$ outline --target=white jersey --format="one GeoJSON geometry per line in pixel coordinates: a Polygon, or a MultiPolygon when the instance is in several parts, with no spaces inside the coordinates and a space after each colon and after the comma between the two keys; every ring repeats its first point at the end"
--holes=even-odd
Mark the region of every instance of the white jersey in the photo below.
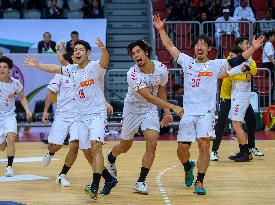
{"type": "MultiPolygon", "coordinates": [[[[231,98],[235,98],[239,100],[241,102],[245,102],[249,104],[250,100],[251,88],[251,82],[249,81],[232,81],[232,89],[231,98]]],[[[251,66],[251,62],[252,60],[251,58],[247,61],[249,62],[245,62],[240,65],[239,66],[243,67],[246,63],[246,65],[251,66]]]]}
{"type": "Polygon", "coordinates": [[[165,86],[168,80],[168,71],[166,66],[160,62],[158,61],[153,60],[152,62],[153,62],[155,68],[154,73],[148,74],[142,73],[136,63],[133,67],[129,68],[131,69],[127,72],[127,81],[129,86],[128,89],[125,100],[124,101],[124,106],[131,106],[131,110],[127,110],[130,112],[134,112],[142,114],[146,113],[149,110],[153,109],[157,110],[157,106],[152,104],[142,97],[137,91],[138,91],[143,88],[147,88],[151,91],[152,95],[157,96],[159,86],[165,86]]]}
{"type": "Polygon", "coordinates": [[[48,86],[48,89],[56,93],[57,93],[57,107],[55,115],[55,119],[59,117],[65,121],[74,121],[75,118],[77,114],[76,112],[77,104],[76,106],[76,101],[73,89],[73,80],[67,76],[56,74],[50,82],[48,86]]]}
{"type": "Polygon", "coordinates": [[[8,83],[4,82],[0,82],[0,120],[6,119],[8,117],[16,116],[15,111],[15,96],[20,93],[23,89],[23,87],[21,83],[16,79],[12,77],[10,77],[10,81],[8,83]]]}
{"type": "Polygon", "coordinates": [[[220,74],[223,70],[227,69],[228,63],[227,59],[219,59],[206,61],[205,63],[196,63],[195,59],[183,53],[181,53],[178,58],[177,62],[180,64],[183,69],[184,75],[184,95],[183,106],[185,115],[204,115],[210,112],[215,112],[216,108],[217,80],[220,74]]]}
{"type": "Polygon", "coordinates": [[[106,115],[105,98],[102,90],[100,84],[101,84],[99,80],[100,76],[100,70],[102,69],[100,66],[99,61],[91,61],[86,67],[82,69],[78,69],[78,64],[70,64],[66,66],[61,68],[63,74],[72,78],[73,78],[73,84],[77,105],[78,116],[82,119],[88,119],[94,114],[102,114],[106,115]]]}

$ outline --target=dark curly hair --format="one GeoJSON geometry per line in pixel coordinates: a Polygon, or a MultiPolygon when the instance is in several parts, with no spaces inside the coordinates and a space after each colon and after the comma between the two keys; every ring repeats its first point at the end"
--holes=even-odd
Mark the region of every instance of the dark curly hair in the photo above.
{"type": "Polygon", "coordinates": [[[13,65],[13,61],[9,58],[5,56],[4,56],[0,58],[0,63],[2,63],[2,62],[7,64],[10,69],[12,69],[13,65]]]}
{"type": "Polygon", "coordinates": [[[147,53],[148,58],[150,58],[152,49],[151,47],[146,41],[142,40],[138,40],[128,45],[127,48],[128,54],[130,54],[131,56],[132,50],[135,46],[139,46],[146,54],[147,51],[148,55],[147,53]]]}

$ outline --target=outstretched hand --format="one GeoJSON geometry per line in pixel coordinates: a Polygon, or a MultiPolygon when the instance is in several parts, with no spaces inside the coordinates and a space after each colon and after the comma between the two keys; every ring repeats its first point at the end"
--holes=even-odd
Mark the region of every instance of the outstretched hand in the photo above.
{"type": "Polygon", "coordinates": [[[96,42],[95,42],[99,48],[105,48],[105,46],[103,42],[102,42],[100,38],[97,38],[96,42]]]}
{"type": "Polygon", "coordinates": [[[160,124],[161,126],[161,128],[169,126],[169,124],[173,122],[173,118],[171,114],[172,113],[165,113],[165,115],[164,115],[162,120],[160,124]]]}
{"type": "Polygon", "coordinates": [[[37,66],[39,63],[36,58],[31,58],[33,57],[26,56],[25,58],[24,56],[24,61],[23,62],[25,67],[37,67],[37,66]]]}
{"type": "Polygon", "coordinates": [[[156,29],[159,31],[163,29],[164,29],[165,19],[163,20],[161,20],[159,14],[158,15],[154,15],[153,18],[153,23],[156,29]]]}
{"type": "Polygon", "coordinates": [[[252,47],[256,50],[262,46],[265,39],[265,36],[262,35],[256,39],[254,38],[256,38],[254,34],[252,42],[252,47]]]}

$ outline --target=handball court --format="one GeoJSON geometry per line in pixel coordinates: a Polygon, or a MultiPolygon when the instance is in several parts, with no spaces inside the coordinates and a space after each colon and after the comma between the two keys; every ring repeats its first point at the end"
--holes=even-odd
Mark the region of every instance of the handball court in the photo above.
{"type": "MultiPolygon", "coordinates": [[[[16,178],[19,175],[29,175],[42,177],[44,179],[33,180],[5,181],[4,170],[6,164],[3,160],[6,154],[1,153],[0,160],[0,204],[10,204],[3,201],[11,201],[23,204],[33,205],[52,204],[115,204],[119,205],[134,204],[150,205],[159,204],[171,204],[184,205],[203,204],[212,205],[216,204],[241,205],[275,204],[275,186],[273,181],[275,174],[275,131],[258,131],[256,137],[256,146],[266,155],[263,157],[255,157],[251,162],[241,163],[236,163],[230,160],[226,157],[238,151],[238,145],[236,141],[229,136],[225,137],[221,145],[219,152],[220,157],[218,162],[211,162],[204,183],[207,192],[206,196],[199,196],[193,193],[194,187],[186,188],[184,184],[184,173],[182,165],[180,165],[176,155],[177,144],[175,141],[177,135],[162,135],[158,144],[155,161],[147,179],[149,187],[149,195],[142,195],[133,193],[133,186],[137,179],[139,174],[142,156],[145,148],[145,143],[142,137],[137,137],[131,150],[126,154],[121,155],[116,162],[118,170],[118,185],[114,188],[109,196],[99,196],[97,201],[92,200],[82,191],[83,187],[91,181],[92,169],[88,164],[80,150],[76,162],[67,175],[68,180],[72,183],[70,187],[61,187],[55,183],[56,177],[59,173],[63,165],[65,157],[69,149],[69,146],[64,146],[60,151],[55,154],[55,158],[48,167],[42,167],[39,157],[42,157],[47,151],[47,145],[41,142],[39,132],[34,129],[30,132],[21,132],[16,147],[16,159],[26,159],[21,162],[15,162],[13,166],[16,178]]],[[[108,136],[107,141],[103,148],[104,156],[118,141],[117,136],[108,136]]],[[[191,159],[196,160],[198,155],[197,143],[193,143],[191,150],[191,159]]],[[[100,187],[104,187],[102,179],[100,187]]]]}

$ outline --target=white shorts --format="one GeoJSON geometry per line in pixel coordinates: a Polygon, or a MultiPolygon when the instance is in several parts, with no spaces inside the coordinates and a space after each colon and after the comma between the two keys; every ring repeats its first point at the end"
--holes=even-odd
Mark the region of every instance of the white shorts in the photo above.
{"type": "Polygon", "coordinates": [[[90,117],[90,119],[79,121],[77,127],[78,127],[79,145],[80,149],[87,149],[91,148],[91,141],[98,141],[103,143],[104,141],[106,126],[107,124],[106,115],[103,114],[99,115],[101,114],[90,117]]]}
{"type": "Polygon", "coordinates": [[[68,134],[68,133],[70,134],[70,138],[69,140],[70,142],[76,140],[78,140],[77,124],[76,122],[72,122],[64,121],[63,119],[59,118],[55,118],[55,119],[52,125],[49,136],[48,137],[48,142],[52,144],[63,145],[64,141],[68,134]]]}
{"type": "Polygon", "coordinates": [[[133,139],[134,136],[138,131],[140,125],[142,131],[147,130],[154,130],[159,132],[160,130],[160,126],[158,112],[156,111],[152,111],[145,114],[130,113],[126,111],[126,112],[123,113],[122,128],[121,134],[120,138],[124,140],[129,140],[133,139]]]}
{"type": "Polygon", "coordinates": [[[183,115],[183,116],[180,122],[178,135],[177,136],[177,141],[180,142],[193,142],[197,140],[198,139],[208,137],[215,138],[215,132],[214,128],[215,124],[215,114],[213,113],[207,113],[204,115],[183,115]]]}
{"type": "Polygon", "coordinates": [[[6,118],[4,120],[0,120],[0,144],[4,143],[6,141],[6,137],[8,133],[13,133],[17,134],[17,124],[16,117],[14,116],[6,118]]]}
{"type": "Polygon", "coordinates": [[[243,101],[237,98],[232,98],[231,101],[231,106],[229,114],[229,118],[233,121],[245,122],[244,121],[245,114],[250,102],[248,101],[243,101]]]}

